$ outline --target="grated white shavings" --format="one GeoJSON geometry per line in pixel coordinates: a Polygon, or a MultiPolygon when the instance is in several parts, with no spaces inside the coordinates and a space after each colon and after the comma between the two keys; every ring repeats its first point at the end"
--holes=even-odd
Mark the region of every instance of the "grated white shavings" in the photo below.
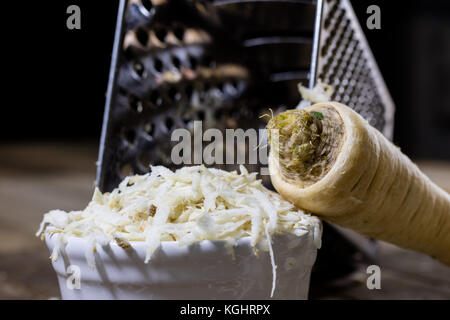
{"type": "Polygon", "coordinates": [[[110,193],[102,193],[96,188],[92,200],[84,211],[65,212],[57,209],[45,214],[36,236],[42,236],[57,233],[57,242],[50,258],[55,262],[70,236],[87,238],[88,246],[85,256],[91,269],[96,265],[94,255],[97,245],[103,246],[115,242],[123,248],[130,247],[129,241],[143,241],[147,244],[146,264],[163,241],[177,241],[181,245],[187,245],[203,240],[224,240],[232,255],[236,239],[249,236],[255,251],[257,244],[268,243],[258,247],[269,252],[273,269],[273,284],[271,297],[275,289],[276,277],[276,267],[271,242],[271,235],[281,232],[289,232],[300,237],[312,231],[315,245],[320,248],[321,228],[319,219],[295,208],[292,204],[282,199],[280,195],[265,188],[256,177],[257,173],[250,173],[241,165],[240,174],[202,166],[185,167],[174,172],[162,166],[152,166],[150,174],[130,176],[124,179],[119,186],[110,193]]]}
{"type": "Polygon", "coordinates": [[[272,287],[270,296],[272,299],[276,286],[276,272],[277,266],[275,263],[274,255],[272,246],[271,241],[271,237],[269,231],[269,224],[266,224],[265,227],[265,231],[268,243],[270,259],[271,259],[272,271],[272,287]]]}
{"type": "Polygon", "coordinates": [[[318,103],[330,101],[331,96],[334,92],[334,88],[330,85],[324,83],[319,79],[317,83],[312,90],[305,87],[300,83],[298,85],[298,89],[302,97],[302,99],[296,108],[297,109],[303,109],[315,103],[318,103]]]}

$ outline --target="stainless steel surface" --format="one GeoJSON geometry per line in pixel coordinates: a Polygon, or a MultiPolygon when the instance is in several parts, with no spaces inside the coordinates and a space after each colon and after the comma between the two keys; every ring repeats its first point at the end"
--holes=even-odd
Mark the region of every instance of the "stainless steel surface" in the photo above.
{"type": "Polygon", "coordinates": [[[357,111],[373,126],[380,130],[387,138],[392,139],[394,114],[394,104],[359,23],[349,0],[318,0],[318,8],[322,10],[316,10],[316,27],[314,37],[314,47],[318,49],[313,52],[311,68],[312,76],[310,86],[314,85],[319,79],[335,88],[332,100],[344,103],[357,111]]]}
{"type": "MultiPolygon", "coordinates": [[[[313,1],[226,1],[209,2],[188,0],[157,1],[131,0],[121,2],[110,76],[97,175],[97,184],[104,192],[113,189],[123,177],[130,174],[147,172],[150,164],[175,167],[170,158],[172,147],[178,142],[171,142],[171,134],[175,128],[184,128],[192,131],[194,121],[203,120],[203,130],[214,127],[223,130],[227,128],[264,128],[266,120],[259,117],[271,108],[276,112],[296,105],[300,98],[297,88],[297,82],[307,83],[312,51],[315,6],[313,1]]],[[[222,165],[224,169],[235,169],[235,165],[222,165]]],[[[257,170],[259,165],[252,165],[249,170],[257,170]]]]}

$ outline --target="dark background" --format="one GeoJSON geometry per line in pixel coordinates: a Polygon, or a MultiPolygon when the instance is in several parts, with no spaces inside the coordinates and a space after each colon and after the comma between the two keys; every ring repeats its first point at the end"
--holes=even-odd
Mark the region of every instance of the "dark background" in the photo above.
{"type": "MultiPolygon", "coordinates": [[[[3,103],[0,131],[0,142],[31,140],[53,140],[67,141],[84,140],[99,141],[118,2],[117,0],[53,0],[16,2],[4,11],[13,21],[8,23],[2,47],[8,58],[3,60],[8,85],[4,87],[7,103],[3,103]],[[75,3],[81,7],[82,30],[67,30],[66,25],[66,7],[75,3]]],[[[382,0],[352,0],[353,5],[396,105],[394,141],[412,158],[450,160],[450,0],[419,0],[406,2],[382,0]],[[378,4],[381,9],[381,30],[369,30],[365,27],[366,9],[369,4],[378,4]]]]}

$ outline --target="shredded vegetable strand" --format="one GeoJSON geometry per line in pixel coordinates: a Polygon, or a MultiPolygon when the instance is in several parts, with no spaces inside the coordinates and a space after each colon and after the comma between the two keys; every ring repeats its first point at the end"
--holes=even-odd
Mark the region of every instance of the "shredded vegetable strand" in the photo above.
{"type": "Polygon", "coordinates": [[[271,261],[272,269],[272,276],[273,274],[272,281],[272,287],[270,296],[272,299],[276,286],[276,272],[277,266],[275,263],[274,253],[273,250],[271,241],[271,237],[269,233],[269,226],[267,223],[265,226],[265,232],[268,243],[269,249],[269,253],[271,261]]]}

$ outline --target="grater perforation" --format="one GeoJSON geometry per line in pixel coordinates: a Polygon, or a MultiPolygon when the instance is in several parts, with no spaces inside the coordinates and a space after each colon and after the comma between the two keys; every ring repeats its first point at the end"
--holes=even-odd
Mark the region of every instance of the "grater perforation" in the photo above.
{"type": "MultiPolygon", "coordinates": [[[[192,122],[202,120],[205,128],[216,127],[222,130],[226,128],[264,128],[265,121],[258,117],[267,112],[270,106],[276,111],[295,106],[299,99],[297,83],[307,81],[312,49],[315,6],[309,1],[196,1],[190,0],[152,1],[131,0],[120,2],[123,8],[121,20],[116,36],[116,66],[111,73],[109,98],[107,104],[98,173],[98,184],[101,189],[107,191],[115,187],[125,174],[146,172],[149,164],[160,164],[176,168],[171,162],[170,153],[173,143],[168,143],[172,130],[179,128],[192,129],[192,122]]],[[[234,165],[223,165],[227,169],[235,169],[234,165]]]]}
{"type": "Polygon", "coordinates": [[[311,85],[319,79],[333,86],[335,91],[331,98],[336,101],[342,102],[355,110],[368,120],[370,124],[384,133],[388,138],[392,138],[394,105],[354,12],[348,0],[330,0],[326,1],[318,1],[321,12],[317,12],[319,27],[316,31],[314,40],[319,50],[314,58],[311,73],[315,75],[312,79],[311,85]]]}

